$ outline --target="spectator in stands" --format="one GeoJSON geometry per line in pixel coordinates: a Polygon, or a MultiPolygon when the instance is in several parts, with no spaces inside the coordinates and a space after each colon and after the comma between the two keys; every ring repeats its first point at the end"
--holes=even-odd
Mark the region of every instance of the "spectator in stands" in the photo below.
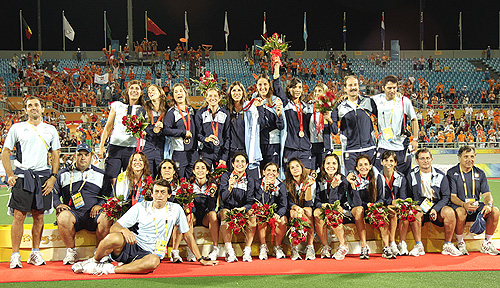
{"type": "Polygon", "coordinates": [[[27,263],[38,266],[46,264],[39,250],[43,227],[43,218],[44,212],[51,213],[52,205],[52,189],[56,180],[59,164],[60,141],[56,129],[52,126],[43,122],[42,117],[44,109],[39,98],[30,95],[24,102],[25,111],[28,116],[28,121],[14,124],[9,130],[1,154],[2,163],[8,178],[8,184],[12,187],[8,208],[8,214],[14,216],[11,228],[12,254],[10,261],[10,268],[22,268],[20,252],[20,246],[23,234],[23,225],[26,215],[30,212],[33,218],[32,236],[32,243],[33,247],[27,263]],[[11,152],[17,146],[16,160],[21,164],[13,171],[10,158],[11,152]],[[50,167],[48,161],[48,153],[51,157],[50,167]],[[44,131],[41,135],[38,131],[44,131]]]}
{"type": "Polygon", "coordinates": [[[428,66],[428,70],[431,71],[433,70],[433,64],[434,60],[433,60],[432,56],[429,56],[429,59],[427,60],[428,66]]]}
{"type": "Polygon", "coordinates": [[[57,212],[57,221],[59,233],[67,248],[66,255],[63,260],[63,264],[74,264],[78,259],[78,254],[75,245],[75,233],[83,229],[90,231],[96,231],[97,245],[108,233],[113,222],[107,219],[106,215],[101,213],[101,206],[105,201],[105,197],[111,197],[111,186],[108,178],[104,173],[104,171],[91,165],[92,153],[91,147],[86,144],[81,144],[77,147],[75,155],[76,161],[74,165],[66,168],[59,172],[57,178],[54,188],[53,204],[57,212]],[[72,187],[79,187],[77,191],[72,187]]]}
{"type": "Polygon", "coordinates": [[[497,207],[493,207],[493,200],[484,171],[474,166],[476,153],[474,147],[468,146],[461,146],[458,152],[459,163],[448,170],[447,174],[450,184],[452,208],[455,209],[457,220],[455,231],[457,242],[457,247],[463,255],[469,255],[463,237],[464,226],[466,221],[475,221],[478,212],[481,212],[486,221],[485,239],[481,247],[481,252],[492,255],[498,255],[500,253],[494,246],[491,241],[497,226],[500,213],[497,207]],[[484,202],[479,201],[483,198],[484,202]]]}
{"type": "Polygon", "coordinates": [[[482,126],[483,126],[483,123],[485,116],[482,108],[480,108],[480,110],[476,112],[475,117],[476,121],[476,125],[478,124],[482,126]]]}

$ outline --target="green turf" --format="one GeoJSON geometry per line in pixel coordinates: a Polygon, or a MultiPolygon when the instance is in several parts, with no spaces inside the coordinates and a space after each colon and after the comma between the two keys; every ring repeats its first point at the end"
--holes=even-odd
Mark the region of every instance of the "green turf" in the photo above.
{"type": "MultiPolygon", "coordinates": [[[[0,211],[0,225],[11,224],[12,222],[12,217],[6,214],[7,210],[8,196],[7,188],[0,188],[0,207],[2,207],[0,211]]],[[[495,203],[497,207],[500,207],[500,180],[489,180],[489,185],[494,199],[496,199],[495,203]]],[[[55,223],[55,213],[44,216],[45,223],[55,223]]],[[[32,223],[32,219],[28,217],[25,223],[30,224],[32,223]]]]}
{"type": "MultiPolygon", "coordinates": [[[[81,285],[87,288],[96,287],[119,287],[124,288],[141,286],[150,288],[159,287],[243,287],[289,287],[293,286],[298,287],[401,287],[438,287],[442,288],[449,287],[497,287],[500,280],[500,273],[496,271],[479,271],[477,272],[444,272],[410,273],[344,274],[312,275],[284,275],[260,276],[204,277],[182,278],[158,278],[111,280],[88,280],[84,282],[74,281],[42,282],[37,282],[36,287],[66,288],[70,285],[81,285]]],[[[11,284],[0,284],[0,287],[32,288],[34,283],[13,283],[11,284]]]]}

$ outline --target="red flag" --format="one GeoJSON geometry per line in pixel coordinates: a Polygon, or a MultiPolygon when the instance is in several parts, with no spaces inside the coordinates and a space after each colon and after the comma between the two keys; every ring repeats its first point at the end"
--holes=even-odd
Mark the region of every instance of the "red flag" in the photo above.
{"type": "Polygon", "coordinates": [[[26,36],[29,40],[32,34],[32,32],[29,26],[24,18],[25,17],[22,17],[22,21],[23,27],[25,31],[26,36]]]}
{"type": "Polygon", "coordinates": [[[166,35],[166,33],[159,28],[148,16],[147,21],[147,31],[153,32],[156,35],[162,35],[160,34],[166,35]]]}

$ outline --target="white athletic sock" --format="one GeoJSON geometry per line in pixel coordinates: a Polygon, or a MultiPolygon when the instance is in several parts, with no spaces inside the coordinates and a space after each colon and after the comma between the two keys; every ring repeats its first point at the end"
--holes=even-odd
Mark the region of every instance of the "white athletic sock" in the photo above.
{"type": "Polygon", "coordinates": [[[463,238],[463,234],[458,235],[457,233],[456,235],[457,243],[459,243],[464,242],[463,238]]]}
{"type": "Polygon", "coordinates": [[[225,243],[225,249],[227,250],[232,249],[232,244],[230,243],[225,243]]]}
{"type": "Polygon", "coordinates": [[[491,235],[485,234],[485,242],[488,242],[492,240],[493,235],[491,235]]]}

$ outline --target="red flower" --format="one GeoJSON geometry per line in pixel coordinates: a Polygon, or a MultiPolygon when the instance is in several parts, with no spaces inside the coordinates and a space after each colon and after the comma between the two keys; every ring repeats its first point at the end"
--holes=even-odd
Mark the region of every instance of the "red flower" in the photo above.
{"type": "Polygon", "coordinates": [[[265,209],[269,209],[269,205],[268,204],[264,204],[263,207],[265,209]]]}
{"type": "Polygon", "coordinates": [[[332,223],[332,228],[337,228],[338,226],[338,224],[336,223],[332,223]]]}
{"type": "Polygon", "coordinates": [[[295,246],[299,245],[300,241],[298,239],[294,239],[292,245],[295,246]]]}
{"type": "Polygon", "coordinates": [[[307,222],[307,218],[303,217],[299,218],[305,222],[307,222]]]}
{"type": "Polygon", "coordinates": [[[237,228],[233,228],[235,229],[233,230],[235,234],[239,234],[240,230],[240,228],[236,227],[237,228]]]}
{"type": "Polygon", "coordinates": [[[401,205],[400,210],[401,208],[402,213],[403,212],[407,211],[407,206],[405,205],[401,205]]]}
{"type": "Polygon", "coordinates": [[[300,225],[301,224],[297,221],[295,221],[294,226],[295,227],[299,227],[300,225]]]}
{"type": "Polygon", "coordinates": [[[300,242],[305,242],[306,240],[306,238],[304,237],[300,238],[299,239],[300,242]]]}
{"type": "Polygon", "coordinates": [[[375,219],[378,220],[382,220],[383,218],[383,216],[379,214],[375,216],[375,219]]]}
{"type": "Polygon", "coordinates": [[[246,219],[240,219],[238,222],[239,225],[242,226],[246,225],[246,221],[247,223],[246,219]]]}
{"type": "Polygon", "coordinates": [[[236,226],[237,225],[233,222],[229,222],[228,225],[231,229],[234,229],[236,226]]]}
{"type": "Polygon", "coordinates": [[[252,205],[251,208],[251,209],[255,210],[259,207],[258,206],[256,203],[252,205]]]}
{"type": "Polygon", "coordinates": [[[416,219],[414,215],[409,215],[407,218],[409,222],[414,222],[416,219]]]}
{"type": "Polygon", "coordinates": [[[343,218],[338,218],[338,223],[341,224],[343,223],[343,218]]]}
{"type": "Polygon", "coordinates": [[[324,214],[325,212],[325,215],[331,214],[331,210],[329,209],[325,209],[324,214]]]}
{"type": "Polygon", "coordinates": [[[275,33],[271,36],[274,38],[279,38],[279,34],[277,33],[275,33]]]}
{"type": "Polygon", "coordinates": [[[239,211],[236,215],[237,218],[239,218],[243,217],[241,213],[239,211]]]}
{"type": "Polygon", "coordinates": [[[385,222],[381,220],[380,222],[379,220],[379,227],[381,227],[385,225],[385,222]]]}
{"type": "Polygon", "coordinates": [[[296,237],[299,235],[294,231],[291,233],[291,237],[295,238],[296,237]]]}
{"type": "Polygon", "coordinates": [[[137,121],[137,116],[136,115],[132,115],[132,119],[134,122],[137,121]]]}

